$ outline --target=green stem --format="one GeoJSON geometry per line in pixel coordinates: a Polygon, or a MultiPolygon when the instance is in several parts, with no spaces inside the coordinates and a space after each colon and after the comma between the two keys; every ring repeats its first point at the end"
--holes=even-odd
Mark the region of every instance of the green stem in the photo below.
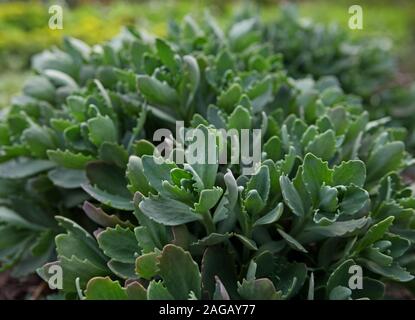
{"type": "Polygon", "coordinates": [[[204,224],[208,235],[216,231],[216,229],[210,213],[209,211],[206,211],[202,213],[203,218],[203,222],[204,224]]]}

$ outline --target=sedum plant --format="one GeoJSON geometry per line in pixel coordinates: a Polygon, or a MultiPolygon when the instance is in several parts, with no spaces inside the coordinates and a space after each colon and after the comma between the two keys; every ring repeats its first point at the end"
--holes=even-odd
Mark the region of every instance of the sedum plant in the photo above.
{"type": "MultiPolygon", "coordinates": [[[[395,140],[393,131],[379,130],[377,122],[369,122],[366,113],[352,114],[356,106],[340,93],[336,103],[321,100],[319,93],[308,101],[316,112],[317,101],[321,103],[321,115],[310,113],[310,118],[300,116],[304,112],[302,100],[314,89],[298,89],[296,84],[290,90],[299,91],[293,102],[295,107],[288,117],[278,117],[279,112],[269,115],[267,123],[273,121],[278,132],[272,134],[268,128],[264,135],[265,141],[261,164],[254,175],[247,176],[231,165],[197,164],[167,162],[158,165],[153,153],[130,157],[125,175],[129,182],[124,184],[134,198],[131,220],[120,222],[106,211],[117,208],[112,196],[94,198],[102,203],[100,207],[89,202],[84,203],[84,212],[103,228],[95,232],[95,238],[75,223],[62,217],[57,218],[67,231],[56,238],[58,261],[46,265],[38,272],[48,280],[47,270],[53,265],[62,266],[64,276],[63,290],[69,295],[90,299],[202,299],[287,299],[295,297],[313,299],[382,298],[385,279],[401,282],[411,281],[413,277],[404,267],[405,253],[411,246],[410,234],[413,215],[411,192],[402,186],[392,191],[392,180],[399,185],[399,177],[394,173],[408,161],[401,141],[395,140]],[[363,290],[351,291],[348,286],[349,270],[355,264],[364,268],[363,290]],[[336,105],[343,100],[344,106],[336,105]]],[[[107,170],[107,179],[95,180],[104,188],[114,184],[113,171],[107,170]]],[[[251,127],[255,116],[251,105],[247,104],[248,121],[245,128],[251,127]]],[[[214,134],[216,126],[199,124],[198,128],[214,134]]],[[[224,121],[229,126],[232,122],[232,114],[224,121]]]]}
{"type": "Polygon", "coordinates": [[[22,273],[36,269],[43,279],[51,281],[51,266],[63,268],[62,292],[67,299],[336,299],[382,298],[386,281],[410,283],[413,260],[411,253],[414,239],[414,198],[398,174],[413,163],[405,148],[405,129],[384,127],[385,119],[372,121],[357,97],[345,94],[334,77],[294,80],[282,66],[282,57],[250,27],[257,26],[256,19],[237,23],[224,33],[208,14],[201,28],[188,16],[181,25],[173,25],[169,40],[157,39],[129,28],[108,44],[91,48],[75,39],[67,39],[63,49],[43,53],[32,59],[37,75],[26,84],[21,97],[16,98],[0,126],[2,144],[0,229],[3,235],[0,246],[3,268],[18,263],[15,270],[22,273]],[[218,155],[232,147],[217,137],[219,130],[261,129],[260,139],[250,138],[250,148],[261,146],[260,160],[252,175],[244,174],[245,163],[193,163],[190,159],[191,142],[173,150],[171,159],[160,164],[152,136],[160,128],[175,129],[176,121],[183,121],[185,131],[195,128],[216,139],[207,152],[218,155]],[[363,290],[349,289],[350,268],[356,265],[363,269],[363,290]],[[174,155],[185,154],[183,163],[176,161],[174,155]]]}

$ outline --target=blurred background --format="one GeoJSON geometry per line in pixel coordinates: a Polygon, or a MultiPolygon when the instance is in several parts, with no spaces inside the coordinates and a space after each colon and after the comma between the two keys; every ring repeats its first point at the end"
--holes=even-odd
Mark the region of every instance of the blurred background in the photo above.
{"type": "MultiPolygon", "coordinates": [[[[103,42],[118,33],[123,25],[136,25],[150,30],[158,36],[166,33],[168,19],[179,19],[190,13],[196,17],[207,9],[218,19],[221,24],[226,24],[227,19],[248,3],[254,7],[265,21],[278,17],[280,4],[288,1],[268,0],[255,1],[209,0],[154,0],[150,1],[140,0],[103,0],[29,1],[8,1],[0,0],[0,108],[8,105],[11,97],[19,91],[30,70],[30,56],[48,47],[61,45],[63,36],[68,35],[81,39],[90,44],[103,42]],[[48,28],[49,15],[48,8],[55,4],[63,5],[63,30],[52,30],[48,28]]],[[[364,0],[358,1],[334,0],[311,0],[309,1],[290,1],[296,3],[301,15],[323,24],[336,23],[354,37],[378,36],[390,38],[393,42],[393,49],[398,55],[402,70],[410,74],[415,75],[415,60],[412,55],[415,51],[415,0],[364,0]],[[364,15],[364,30],[350,30],[347,26],[349,16],[348,9],[351,4],[358,4],[362,6],[364,15]]]]}

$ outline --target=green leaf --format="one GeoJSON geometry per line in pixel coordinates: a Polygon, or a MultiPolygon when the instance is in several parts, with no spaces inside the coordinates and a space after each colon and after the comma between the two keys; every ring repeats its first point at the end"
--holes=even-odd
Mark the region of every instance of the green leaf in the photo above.
{"type": "Polygon", "coordinates": [[[157,264],[160,253],[154,252],[150,252],[137,257],[135,264],[135,268],[137,275],[147,280],[151,280],[152,278],[158,274],[159,270],[157,264]]]}
{"type": "Polygon", "coordinates": [[[124,170],[110,163],[101,161],[95,161],[89,163],[86,169],[86,173],[90,183],[100,189],[112,194],[124,197],[125,199],[131,198],[131,194],[126,187],[127,183],[124,170]]]}
{"type": "Polygon", "coordinates": [[[132,201],[132,198],[127,198],[123,196],[117,195],[112,194],[104,190],[102,190],[97,187],[92,186],[88,184],[83,184],[81,188],[93,198],[102,203],[110,207],[117,209],[128,211],[132,211],[134,208],[132,201]]]}
{"type": "Polygon", "coordinates": [[[195,204],[195,212],[202,213],[207,212],[215,206],[221,197],[223,193],[223,190],[219,187],[215,187],[212,189],[207,189],[203,190],[200,194],[199,202],[195,204]]]}
{"type": "Polygon", "coordinates": [[[142,157],[144,155],[153,155],[154,153],[155,146],[150,142],[146,140],[139,140],[134,143],[134,147],[135,153],[138,157],[142,157]]]}
{"type": "Polygon", "coordinates": [[[366,179],[366,169],[365,165],[362,161],[358,160],[351,160],[346,162],[343,161],[339,166],[335,166],[334,170],[333,179],[334,186],[342,185],[347,186],[353,184],[359,187],[363,187],[366,179]]]}
{"type": "Polygon", "coordinates": [[[123,227],[131,227],[133,226],[128,220],[126,221],[121,220],[119,217],[113,214],[109,215],[101,208],[96,207],[87,201],[85,201],[82,208],[87,216],[93,221],[99,225],[105,227],[114,227],[117,225],[119,225],[123,227]]]}
{"type": "Polygon", "coordinates": [[[118,135],[117,130],[113,121],[110,117],[106,115],[107,116],[98,115],[97,117],[87,120],[89,132],[89,139],[97,146],[99,146],[105,142],[116,143],[118,139],[118,135]]]}
{"type": "Polygon", "coordinates": [[[142,194],[146,196],[152,190],[150,186],[144,173],[144,169],[143,164],[141,158],[134,156],[130,156],[127,167],[126,175],[129,182],[127,187],[130,192],[134,193],[138,191],[142,194]]]}
{"type": "Polygon", "coordinates": [[[277,161],[282,158],[281,157],[281,143],[280,139],[276,136],[272,136],[263,146],[264,150],[267,154],[267,158],[272,159],[273,161],[277,161]]]}
{"type": "Polygon", "coordinates": [[[23,86],[23,92],[27,95],[40,100],[44,100],[52,103],[55,99],[55,92],[56,90],[52,83],[45,77],[41,76],[33,76],[26,81],[23,86]]]}
{"type": "Polygon", "coordinates": [[[118,166],[124,169],[128,161],[128,153],[124,147],[112,142],[105,142],[103,143],[102,143],[99,149],[99,158],[104,161],[113,163],[118,166]]]}
{"type": "Polygon", "coordinates": [[[341,286],[348,287],[348,283],[351,276],[349,272],[350,267],[357,264],[352,260],[350,259],[345,261],[334,270],[331,274],[328,280],[326,289],[328,296],[336,287],[341,286]]]}
{"type": "Polygon", "coordinates": [[[99,246],[103,251],[106,255],[114,260],[125,263],[135,263],[136,257],[139,253],[141,251],[138,245],[134,232],[127,228],[123,228],[118,225],[114,228],[108,228],[103,231],[98,235],[97,239],[99,246]]]}
{"type": "Polygon", "coordinates": [[[203,290],[206,291],[210,299],[213,298],[218,279],[226,289],[226,291],[231,297],[235,299],[238,297],[237,290],[237,278],[234,259],[230,253],[224,248],[217,246],[209,247],[204,251],[201,267],[201,271],[203,290]],[[218,263],[219,260],[222,263],[218,263]]]}
{"type": "Polygon", "coordinates": [[[50,129],[33,124],[29,128],[25,129],[22,134],[22,141],[27,145],[30,150],[31,154],[35,157],[40,158],[45,158],[47,149],[54,149],[55,147],[54,137],[51,133],[50,129]]]}
{"type": "Polygon", "coordinates": [[[75,255],[78,258],[84,260],[88,260],[93,263],[98,267],[102,267],[103,270],[107,270],[106,263],[107,258],[100,250],[96,241],[86,230],[70,219],[60,216],[55,216],[56,220],[58,221],[60,226],[66,229],[67,233],[62,233],[55,237],[56,249],[59,257],[71,257],[75,255]]]}
{"type": "Polygon", "coordinates": [[[228,130],[233,129],[239,130],[244,129],[250,129],[251,127],[251,116],[249,111],[245,108],[239,105],[235,108],[231,114],[228,119],[228,130]]]}
{"type": "Polygon", "coordinates": [[[176,90],[169,86],[167,83],[159,81],[158,79],[145,75],[138,75],[138,85],[140,92],[147,100],[150,104],[154,104],[162,106],[177,107],[179,102],[179,98],[176,90]]]}
{"type": "Polygon", "coordinates": [[[196,181],[197,188],[200,192],[203,189],[210,189],[214,186],[219,165],[218,160],[218,148],[216,143],[210,143],[210,141],[216,142],[216,131],[201,125],[196,128],[196,134],[201,132],[203,134],[201,138],[196,137],[196,141],[195,144],[199,146],[202,145],[205,147],[196,149],[196,156],[191,148],[186,148],[186,159],[191,163],[191,165],[185,164],[185,169],[190,171],[193,175],[194,180],[196,181]],[[204,139],[204,143],[203,145],[199,139],[204,139]],[[189,161],[189,157],[193,158],[189,161]]]}
{"type": "Polygon", "coordinates": [[[305,210],[303,207],[302,201],[300,196],[292,183],[287,176],[284,175],[280,177],[280,183],[283,196],[285,202],[290,209],[291,209],[294,214],[300,217],[305,215],[305,210]]]}
{"type": "Polygon", "coordinates": [[[278,221],[282,214],[284,208],[283,203],[279,203],[275,208],[257,220],[253,225],[253,227],[271,224],[277,221],[278,221]]]}
{"type": "Polygon", "coordinates": [[[160,274],[167,289],[173,296],[176,299],[186,300],[191,292],[193,292],[199,300],[201,297],[201,277],[197,263],[194,262],[190,254],[179,247],[169,244],[164,247],[160,257],[158,266],[160,270],[160,274]]]}
{"type": "Polygon", "coordinates": [[[254,240],[248,238],[240,234],[234,234],[234,236],[240,240],[244,246],[251,250],[255,250],[254,251],[258,250],[258,248],[254,240]]]}
{"type": "Polygon", "coordinates": [[[342,200],[339,207],[342,214],[352,215],[356,213],[364,207],[369,200],[369,195],[367,191],[354,185],[350,185],[352,186],[347,187],[342,200]]]}
{"type": "Polygon", "coordinates": [[[156,160],[153,156],[144,155],[141,160],[142,160],[143,173],[147,179],[148,183],[156,190],[160,193],[162,190],[162,182],[165,181],[172,183],[171,177],[170,173],[172,169],[176,168],[176,164],[169,162],[164,161],[161,159],[156,160]],[[158,160],[163,161],[160,163],[158,163],[158,160]]]}
{"type": "Polygon", "coordinates": [[[38,160],[26,158],[16,158],[18,159],[13,159],[6,162],[0,164],[0,178],[15,179],[19,179],[26,178],[47,170],[51,169],[56,166],[53,162],[45,160],[38,160]]]}
{"type": "Polygon", "coordinates": [[[219,233],[210,233],[210,234],[205,237],[204,237],[193,243],[191,244],[194,246],[205,247],[209,246],[213,246],[224,242],[229,239],[232,235],[233,234],[227,233],[223,234],[219,233]]]}
{"type": "Polygon", "coordinates": [[[390,216],[381,221],[376,224],[372,225],[369,229],[364,235],[357,243],[355,248],[355,252],[359,252],[365,248],[371,245],[382,238],[392,224],[394,220],[394,216],[390,216]]]}
{"type": "Polygon", "coordinates": [[[118,281],[113,281],[108,277],[94,277],[88,281],[87,287],[85,292],[85,296],[87,300],[127,300],[128,298],[127,294],[124,288],[123,289],[118,281]]]}
{"type": "Polygon", "coordinates": [[[135,272],[135,265],[131,263],[125,263],[121,262],[111,259],[107,264],[108,267],[111,271],[114,274],[118,277],[122,279],[135,279],[138,277],[137,276],[135,272]]]}
{"type": "MultiPolygon", "coordinates": [[[[70,259],[64,256],[59,257],[60,263],[62,267],[64,277],[63,278],[63,292],[71,292],[75,293],[77,289],[75,284],[77,279],[79,278],[80,287],[85,287],[90,279],[94,277],[101,276],[103,277],[108,275],[109,271],[105,268],[99,266],[87,259],[82,260],[73,255],[70,259]]],[[[50,276],[50,274],[47,275],[50,276]]]]}
{"type": "Polygon", "coordinates": [[[161,224],[168,226],[173,226],[185,224],[194,221],[201,220],[202,216],[198,214],[193,212],[191,207],[176,200],[165,198],[161,196],[156,196],[150,195],[149,197],[142,200],[139,205],[140,210],[148,217],[153,220],[161,224]]]}
{"type": "Polygon", "coordinates": [[[319,197],[322,184],[331,185],[332,183],[333,170],[329,169],[328,163],[323,161],[312,154],[308,153],[304,158],[303,169],[302,178],[303,176],[303,181],[315,205],[319,202],[319,197]]]}
{"type": "Polygon", "coordinates": [[[165,41],[163,40],[158,38],[157,40],[156,38],[156,45],[158,56],[164,65],[166,65],[172,72],[176,72],[178,68],[178,64],[175,59],[175,53],[171,46],[165,41]]]}
{"type": "Polygon", "coordinates": [[[281,292],[279,291],[277,292],[271,280],[266,278],[257,279],[248,281],[244,279],[242,283],[243,284],[239,284],[238,291],[242,299],[251,300],[281,300],[281,292]]]}
{"type": "Polygon", "coordinates": [[[85,100],[84,98],[79,96],[71,95],[66,100],[69,111],[73,118],[79,122],[81,122],[85,121],[85,111],[86,109],[85,104],[85,100]]]}
{"type": "Polygon", "coordinates": [[[307,152],[311,153],[320,158],[324,160],[329,160],[333,157],[336,152],[336,138],[333,130],[327,130],[327,131],[319,135],[310,143],[306,149],[307,152]]]}
{"type": "Polygon", "coordinates": [[[125,287],[128,297],[129,300],[147,300],[147,291],[143,286],[142,284],[137,281],[133,281],[125,285],[125,287]]]}
{"type": "Polygon", "coordinates": [[[193,56],[189,55],[185,55],[183,58],[182,71],[183,69],[183,76],[181,84],[182,86],[180,91],[181,96],[182,106],[189,107],[194,99],[196,94],[199,87],[200,79],[200,73],[199,66],[197,60],[193,56]]]}
{"type": "Polygon", "coordinates": [[[63,168],[59,167],[48,172],[48,177],[53,183],[55,185],[62,188],[71,189],[80,188],[82,184],[87,183],[87,178],[84,170],[63,168]]]}
{"type": "Polygon", "coordinates": [[[377,264],[374,262],[367,260],[363,260],[361,259],[365,264],[366,267],[373,272],[385,277],[394,281],[403,282],[408,282],[414,279],[414,276],[404,268],[402,267],[397,263],[393,263],[392,265],[388,266],[381,266],[377,264]]]}
{"type": "Polygon", "coordinates": [[[352,294],[352,290],[346,287],[340,286],[338,286],[332,289],[329,295],[329,299],[332,300],[349,300],[352,294]]]}
{"type": "Polygon", "coordinates": [[[277,230],[278,232],[292,249],[305,253],[308,253],[308,251],[296,240],[291,236],[282,230],[283,229],[278,228],[277,230]]]}
{"type": "Polygon", "coordinates": [[[74,153],[68,150],[63,151],[61,150],[47,150],[47,154],[50,160],[61,166],[68,168],[77,169],[81,169],[85,168],[86,164],[94,159],[92,156],[84,155],[80,153],[74,153]]]}
{"type": "Polygon", "coordinates": [[[363,217],[359,219],[355,219],[344,221],[337,221],[327,226],[323,226],[313,225],[305,228],[303,234],[302,232],[296,239],[301,243],[307,243],[320,240],[325,238],[334,237],[338,237],[343,236],[361,229],[365,226],[368,221],[368,217],[363,217]]]}
{"type": "Polygon", "coordinates": [[[266,204],[262,198],[257,190],[249,190],[247,194],[244,203],[246,210],[251,216],[255,216],[264,208],[266,204]]]}
{"type": "Polygon", "coordinates": [[[256,190],[264,202],[265,203],[268,199],[270,188],[270,178],[269,169],[267,166],[263,165],[256,174],[252,176],[250,180],[248,182],[246,188],[247,192],[251,191],[252,190],[256,190]]]}
{"type": "Polygon", "coordinates": [[[367,176],[368,182],[374,181],[379,179],[390,172],[399,169],[404,156],[405,146],[401,141],[393,141],[395,142],[388,143],[378,148],[373,152],[371,154],[367,162],[367,176]]]}
{"type": "Polygon", "coordinates": [[[2,206],[0,206],[0,222],[9,224],[17,227],[24,228],[31,230],[43,230],[43,228],[26,220],[22,217],[16,212],[6,207],[2,206]]]}
{"type": "Polygon", "coordinates": [[[297,294],[302,288],[305,282],[307,275],[307,266],[303,263],[299,263],[295,262],[291,263],[288,263],[282,259],[277,259],[276,264],[276,281],[274,281],[276,286],[281,291],[283,299],[289,299],[297,294]]]}
{"type": "Polygon", "coordinates": [[[319,209],[326,212],[332,212],[336,211],[338,204],[338,200],[337,195],[338,197],[338,192],[336,188],[329,187],[325,185],[323,185],[320,190],[319,197],[320,198],[319,209]]]}
{"type": "Polygon", "coordinates": [[[231,113],[234,109],[236,105],[239,101],[241,97],[242,93],[242,89],[240,85],[235,83],[230,86],[227,90],[222,92],[217,101],[218,107],[224,110],[228,113],[231,113]]]}
{"type": "Polygon", "coordinates": [[[169,292],[162,281],[158,281],[152,280],[149,285],[147,289],[147,299],[150,300],[174,300],[174,298],[169,292]]]}

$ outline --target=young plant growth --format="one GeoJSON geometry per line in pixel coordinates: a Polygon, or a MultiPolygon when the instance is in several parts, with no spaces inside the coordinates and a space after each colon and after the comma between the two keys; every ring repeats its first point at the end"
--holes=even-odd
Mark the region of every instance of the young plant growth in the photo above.
{"type": "Polygon", "coordinates": [[[357,96],[346,94],[334,77],[296,79],[283,67],[282,56],[270,41],[263,39],[264,29],[256,18],[240,20],[225,31],[207,14],[200,26],[189,16],[179,25],[173,24],[168,39],[154,39],[146,33],[127,28],[106,45],[91,47],[75,39],[66,39],[62,50],[55,49],[35,56],[32,63],[37,75],[28,81],[0,124],[1,153],[0,178],[0,256],[3,268],[14,266],[15,275],[36,271],[44,280],[50,282],[57,267],[62,269],[62,296],[68,299],[335,299],[382,299],[386,281],[411,283],[413,270],[414,214],[415,200],[399,173],[414,163],[405,149],[405,129],[384,127],[384,119],[372,120],[357,96]],[[190,162],[190,141],[172,153],[184,152],[184,163],[170,160],[159,163],[153,135],[160,127],[175,131],[176,121],[183,121],[186,130],[197,129],[218,143],[208,144],[207,154],[220,154],[227,149],[228,161],[219,163],[190,162]],[[237,131],[261,129],[260,139],[250,139],[250,149],[261,147],[261,158],[253,175],[244,173],[245,163],[231,161],[232,147],[216,136],[221,129],[237,131]],[[354,290],[349,285],[351,267],[363,268],[362,289],[354,290]]]}

